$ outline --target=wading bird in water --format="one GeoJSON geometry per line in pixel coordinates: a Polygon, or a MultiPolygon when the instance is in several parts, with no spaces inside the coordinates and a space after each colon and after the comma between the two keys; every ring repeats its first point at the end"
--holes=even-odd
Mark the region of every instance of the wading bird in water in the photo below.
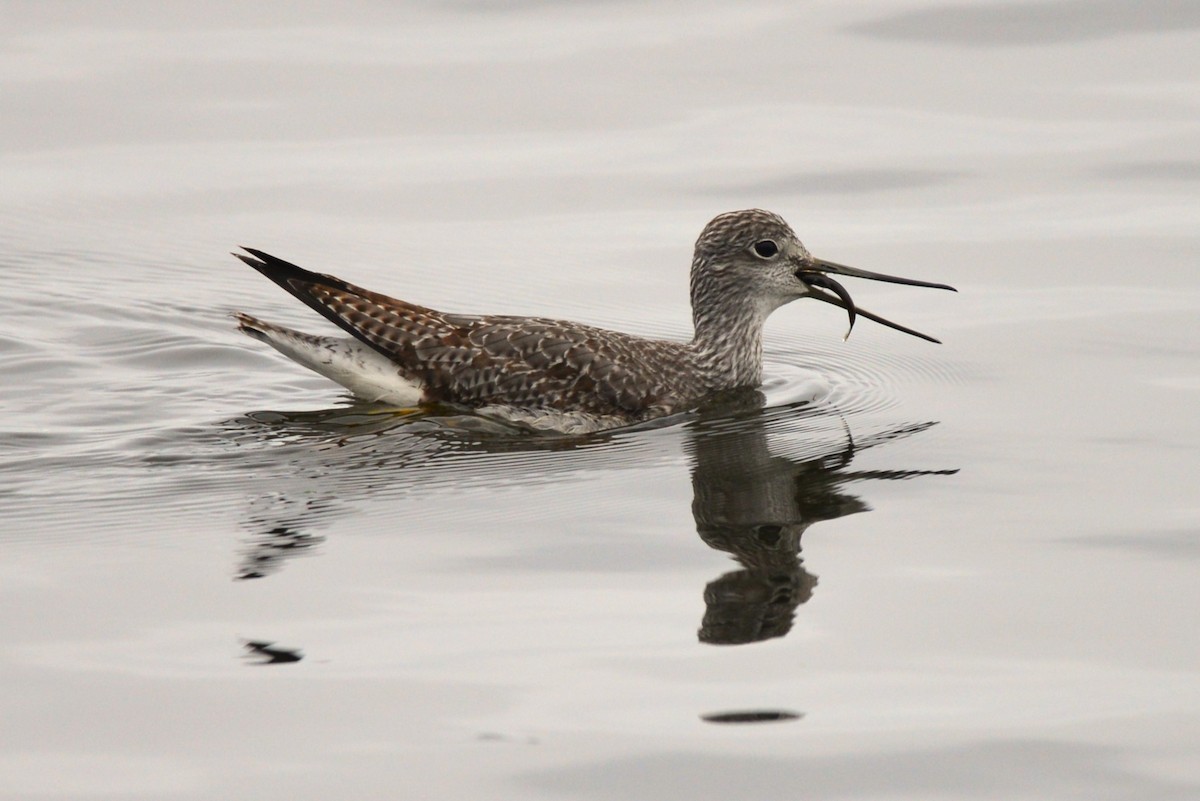
{"type": "Polygon", "coordinates": [[[542,429],[581,433],[627,425],[686,410],[711,393],[762,384],[762,327],[772,311],[799,298],[812,298],[847,310],[852,330],[857,315],[931,342],[938,340],[858,308],[834,275],[954,291],[950,286],[869,272],[812,257],[782,217],[761,209],[724,212],[707,224],[695,245],[690,282],[694,335],[690,342],[655,340],[567,321],[544,318],[444,313],[357,287],[333,276],[311,272],[253,248],[235,255],[353,336],[346,338],[310,335],[237,313],[240,331],[265,342],[293,360],[337,382],[361,399],[401,406],[447,403],[472,408],[484,414],[542,429]]]}

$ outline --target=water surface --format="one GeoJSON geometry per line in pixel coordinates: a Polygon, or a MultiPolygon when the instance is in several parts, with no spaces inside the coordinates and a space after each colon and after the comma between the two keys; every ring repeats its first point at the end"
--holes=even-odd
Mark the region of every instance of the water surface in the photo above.
{"type": "Polygon", "coordinates": [[[278,11],[232,4],[166,12],[156,4],[7,6],[1,38],[0,384],[0,798],[715,798],[761,795],[821,798],[1193,798],[1200,794],[1200,509],[1196,502],[1200,325],[1197,17],[1185,3],[856,4],[696,6],[438,4],[278,11]],[[957,285],[958,295],[876,284],[849,287],[864,307],[944,339],[937,347],[861,321],[844,343],[845,314],[801,300],[769,322],[767,386],[663,425],[582,438],[532,437],[452,413],[416,417],[360,405],[233,329],[235,308],[311,331],[327,330],[316,316],[226,254],[245,244],[371,288],[449,311],[557,315],[653,336],[688,337],[686,277],[693,238],[715,213],[754,205],[781,212],[821,258],[957,285]]]}

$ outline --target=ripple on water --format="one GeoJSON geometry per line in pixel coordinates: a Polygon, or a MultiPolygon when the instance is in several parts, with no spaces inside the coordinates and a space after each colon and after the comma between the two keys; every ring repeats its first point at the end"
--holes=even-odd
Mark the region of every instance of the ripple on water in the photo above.
{"type": "Polygon", "coordinates": [[[767,350],[764,385],[770,400],[775,397],[775,383],[783,381],[785,399],[788,393],[803,392],[810,386],[815,392],[823,382],[826,390],[818,399],[846,416],[888,411],[898,404],[900,387],[914,382],[947,384],[961,384],[966,380],[963,367],[948,361],[935,352],[928,355],[890,352],[850,341],[806,341],[802,347],[767,350]]]}
{"type": "MultiPolygon", "coordinates": [[[[218,423],[157,428],[110,422],[122,418],[121,408],[93,408],[90,414],[109,419],[108,429],[74,436],[68,428],[53,434],[15,440],[1,469],[15,498],[8,511],[10,520],[70,521],[87,518],[91,537],[122,523],[142,531],[152,519],[165,526],[173,519],[210,519],[213,507],[251,495],[295,491],[299,496],[324,498],[314,505],[310,516],[317,518],[356,498],[494,491],[509,487],[570,481],[589,475],[683,463],[690,415],[682,415],[660,427],[611,431],[579,438],[521,431],[469,414],[405,414],[356,404],[316,412],[253,412],[218,423]]],[[[807,459],[843,447],[848,438],[843,410],[823,395],[827,386],[816,373],[798,369],[789,380],[777,380],[766,394],[776,398],[765,410],[732,412],[723,418],[726,431],[752,425],[795,443],[788,455],[807,459]]]]}

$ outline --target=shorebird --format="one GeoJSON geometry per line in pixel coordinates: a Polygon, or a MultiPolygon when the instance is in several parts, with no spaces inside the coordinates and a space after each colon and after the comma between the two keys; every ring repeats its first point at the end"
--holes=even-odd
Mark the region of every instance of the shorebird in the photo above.
{"type": "Polygon", "coordinates": [[[533,317],[453,314],[441,312],[361,288],[333,276],[312,272],[256,249],[233,254],[353,336],[346,338],[310,335],[237,312],[239,330],[274,347],[284,355],[342,385],[360,399],[400,406],[448,404],[472,408],[483,414],[540,429],[582,433],[623,426],[686,410],[714,392],[762,384],[762,327],[772,311],[798,298],[812,298],[847,310],[852,330],[857,315],[934,343],[939,341],[859,308],[833,275],[955,291],[950,286],[865,271],[813,257],[780,215],[753,208],[721,214],[708,223],[695,244],[690,283],[694,335],[691,342],[656,340],[568,321],[533,317]]]}

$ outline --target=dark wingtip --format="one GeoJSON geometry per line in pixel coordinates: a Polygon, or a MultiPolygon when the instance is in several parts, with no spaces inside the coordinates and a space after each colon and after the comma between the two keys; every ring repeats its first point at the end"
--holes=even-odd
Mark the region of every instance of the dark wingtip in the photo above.
{"type": "Polygon", "coordinates": [[[249,254],[234,252],[230,254],[295,294],[294,289],[288,285],[290,280],[305,280],[314,282],[320,279],[338,283],[338,279],[317,274],[258,249],[242,246],[242,250],[249,254]]]}
{"type": "MultiPolygon", "coordinates": [[[[242,253],[232,252],[230,254],[244,263],[257,269],[265,266],[265,262],[242,253]]],[[[250,249],[243,248],[248,251],[250,249]]]]}
{"type": "Polygon", "coordinates": [[[260,250],[244,246],[240,246],[241,248],[264,262],[273,260],[282,261],[260,250]]]}

